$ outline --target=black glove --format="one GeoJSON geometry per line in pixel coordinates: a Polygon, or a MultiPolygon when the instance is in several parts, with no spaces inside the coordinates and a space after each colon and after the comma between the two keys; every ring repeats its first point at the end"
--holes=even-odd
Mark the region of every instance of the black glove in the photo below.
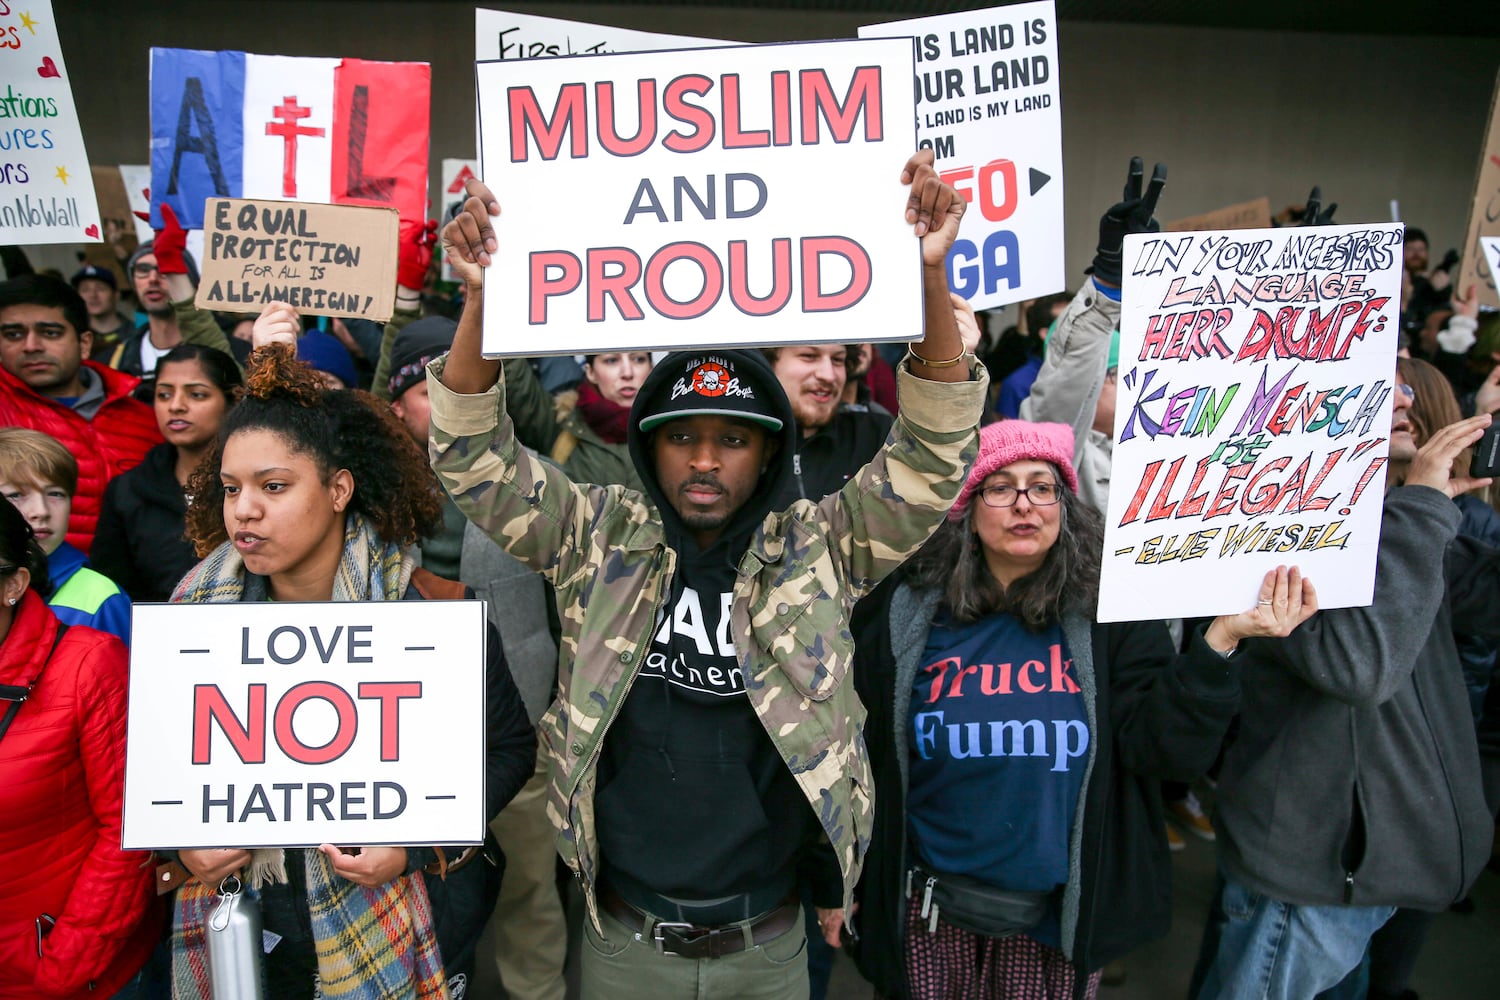
{"type": "Polygon", "coordinates": [[[1143,161],[1140,157],[1132,157],[1122,201],[1114,205],[1101,217],[1099,243],[1090,273],[1107,285],[1120,286],[1122,279],[1122,249],[1126,234],[1160,232],[1160,224],[1153,216],[1159,196],[1166,181],[1167,167],[1159,162],[1154,166],[1152,180],[1142,197],[1143,161]]]}
{"type": "Polygon", "coordinates": [[[1322,209],[1321,202],[1321,191],[1319,186],[1314,186],[1310,193],[1299,224],[1304,227],[1333,225],[1333,215],[1337,208],[1337,203],[1331,203],[1326,209],[1322,209]]]}

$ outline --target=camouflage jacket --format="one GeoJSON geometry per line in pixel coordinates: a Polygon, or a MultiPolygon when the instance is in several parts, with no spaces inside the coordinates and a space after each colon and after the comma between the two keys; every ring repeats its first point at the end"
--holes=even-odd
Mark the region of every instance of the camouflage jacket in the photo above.
{"type": "MultiPolygon", "coordinates": [[[[751,705],[817,816],[840,864],[848,905],[872,830],[872,784],[863,736],[864,710],[846,677],[853,653],[848,621],[852,604],[923,544],[947,512],[976,453],[987,375],[976,363],[971,381],[945,385],[900,372],[901,410],[888,443],[843,490],[818,502],[800,501],[765,518],[740,560],[731,613],[737,649],[751,705]]],[[[666,544],[659,514],[641,494],[623,488],[575,485],[562,471],[518,446],[505,411],[503,382],[482,395],[459,396],[441,385],[445,357],[429,365],[432,467],[466,516],[509,552],[553,582],[562,629],[557,699],[538,725],[549,760],[551,786],[548,813],[557,829],[559,854],[581,881],[591,918],[597,923],[595,883],[600,868],[593,800],[602,741],[639,671],[663,605],[669,597],[677,554],[666,544]]]]}

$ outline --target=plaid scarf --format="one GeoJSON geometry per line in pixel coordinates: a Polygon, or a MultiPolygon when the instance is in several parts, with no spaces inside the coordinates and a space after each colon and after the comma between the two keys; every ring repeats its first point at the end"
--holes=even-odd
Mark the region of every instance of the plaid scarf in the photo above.
{"type": "MultiPolygon", "coordinates": [[[[308,902],[322,997],[358,1000],[446,1000],[449,996],[437,946],[430,903],[420,874],[399,877],[378,888],[365,888],[336,876],[328,860],[317,850],[304,850],[308,902]]],[[[332,592],[332,601],[400,600],[415,566],[411,558],[396,545],[382,543],[362,516],[353,512],[347,519],[345,541],[332,592]]],[[[172,934],[173,1000],[208,1000],[210,994],[205,924],[216,898],[216,889],[192,880],[178,888],[172,934]]],[[[232,603],[263,596],[266,581],[247,572],[238,551],[227,541],[190,571],[171,596],[174,603],[232,603]]],[[[269,882],[287,882],[281,849],[257,849],[247,879],[251,892],[269,882]]]]}

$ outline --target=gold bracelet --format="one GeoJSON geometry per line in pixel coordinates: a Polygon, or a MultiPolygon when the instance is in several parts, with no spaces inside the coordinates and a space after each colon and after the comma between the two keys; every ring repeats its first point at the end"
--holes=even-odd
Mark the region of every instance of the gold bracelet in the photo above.
{"type": "Polygon", "coordinates": [[[965,349],[957,356],[949,360],[937,361],[930,361],[917,354],[909,344],[908,349],[908,356],[913,360],[929,368],[937,369],[955,366],[965,361],[969,353],[965,349]]]}

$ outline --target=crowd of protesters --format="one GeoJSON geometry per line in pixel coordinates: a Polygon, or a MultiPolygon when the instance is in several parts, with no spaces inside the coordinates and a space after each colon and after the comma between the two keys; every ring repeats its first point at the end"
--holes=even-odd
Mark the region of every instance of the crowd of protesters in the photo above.
{"type": "MultiPolygon", "coordinates": [[[[1434,913],[1462,902],[1489,856],[1500,797],[1500,552],[1493,484],[1468,477],[1468,454],[1500,406],[1500,315],[1452,284],[1455,254],[1431,267],[1425,233],[1407,229],[1389,469],[1373,605],[1319,611],[1315,582],[1288,565],[1259,577],[1256,605],[1212,620],[1101,624],[1095,619],[1114,427],[1123,238],[1152,230],[1167,171],[1131,161],[1122,200],[1102,213],[1097,254],[1080,290],[1023,303],[1007,330],[949,293],[944,262],[966,205],[921,152],[902,165],[903,215],[921,246],[924,323],[902,345],[851,343],[491,360],[479,351],[484,282],[504,193],[475,180],[440,236],[455,282],[440,281],[433,226],[402,228],[396,315],[388,325],[308,317],[275,303],[256,315],[215,315],[193,306],[198,272],[170,208],[155,239],[69,276],[34,273],[15,247],[0,257],[0,582],[0,997],[208,997],[203,920],[220,880],[235,874],[256,891],[277,945],[262,958],[268,997],[462,997],[490,960],[515,1000],[561,1000],[568,933],[558,862],[576,878],[585,997],[823,997],[838,947],[884,997],[1094,998],[1109,965],[1166,931],[1171,909],[1169,852],[1184,833],[1215,841],[1219,868],[1191,997],[1401,998],[1434,913]],[[132,853],[119,849],[131,602],[404,600],[488,598],[486,802],[492,833],[482,848],[368,847],[132,853]],[[1192,790],[1207,778],[1216,792],[1212,817],[1192,790]],[[496,954],[476,954],[480,931],[492,921],[496,954]],[[703,391],[727,377],[736,394],[703,391]]],[[[1316,191],[1286,224],[1330,224],[1316,191]]]]}

